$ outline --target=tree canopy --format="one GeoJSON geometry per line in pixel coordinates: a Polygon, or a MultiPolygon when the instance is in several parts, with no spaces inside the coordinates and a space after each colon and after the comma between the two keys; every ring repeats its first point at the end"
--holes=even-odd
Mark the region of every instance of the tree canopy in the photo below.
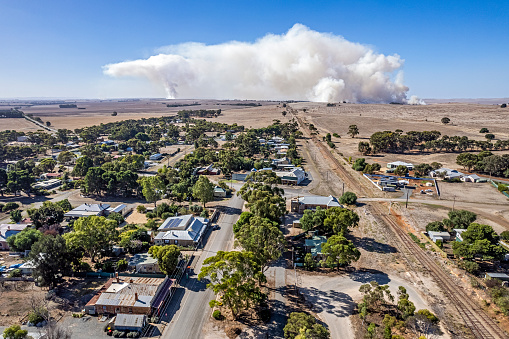
{"type": "Polygon", "coordinates": [[[360,219],[358,215],[355,212],[345,208],[337,207],[333,207],[328,209],[327,209],[325,213],[326,217],[324,221],[324,227],[327,232],[337,234],[343,235],[348,234],[349,228],[356,227],[360,219]]]}
{"type": "Polygon", "coordinates": [[[159,268],[164,274],[169,275],[175,270],[178,264],[178,259],[180,255],[180,249],[175,245],[167,245],[163,246],[151,246],[148,253],[154,258],[158,260],[159,268]]]}
{"type": "Polygon", "coordinates": [[[284,328],[284,335],[285,339],[304,339],[308,338],[319,339],[326,339],[330,338],[330,334],[328,330],[322,325],[317,323],[315,318],[311,315],[307,314],[303,312],[292,312],[289,317],[286,325],[284,328]]]}
{"type": "Polygon", "coordinates": [[[203,207],[205,208],[207,202],[213,201],[214,197],[213,195],[214,193],[214,185],[207,177],[202,175],[194,185],[192,190],[193,194],[193,196],[201,202],[203,203],[203,207]]]}
{"type": "Polygon", "coordinates": [[[327,239],[326,243],[322,244],[322,254],[326,257],[325,261],[325,265],[331,268],[337,266],[338,271],[341,266],[350,265],[350,263],[359,259],[361,254],[359,250],[355,247],[353,243],[341,235],[333,235],[327,239]]]}
{"type": "Polygon", "coordinates": [[[42,234],[40,231],[32,228],[25,228],[24,230],[7,238],[7,242],[9,246],[9,248],[13,251],[19,252],[23,252],[31,249],[32,245],[38,241],[41,238],[42,234]]]}
{"type": "Polygon", "coordinates": [[[34,278],[42,286],[47,286],[51,288],[55,287],[61,280],[63,275],[67,274],[70,270],[70,266],[73,256],[66,245],[66,241],[60,236],[43,235],[32,247],[29,256],[29,261],[34,265],[33,274],[34,278]]]}
{"type": "Polygon", "coordinates": [[[500,260],[506,252],[506,250],[498,244],[499,237],[491,226],[473,223],[468,226],[466,231],[462,233],[463,242],[453,242],[453,251],[456,256],[465,258],[466,259],[472,259],[476,257],[480,257],[485,260],[500,260]]]}

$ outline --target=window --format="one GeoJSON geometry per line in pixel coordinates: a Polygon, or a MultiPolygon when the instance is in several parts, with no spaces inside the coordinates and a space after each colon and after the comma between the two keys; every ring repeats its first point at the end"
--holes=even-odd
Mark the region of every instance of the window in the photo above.
{"type": "Polygon", "coordinates": [[[178,240],[175,240],[175,244],[178,244],[178,240]]]}
{"type": "Polygon", "coordinates": [[[169,242],[169,240],[167,239],[164,241],[167,245],[169,242]]]}
{"type": "Polygon", "coordinates": [[[116,308],[115,309],[115,313],[119,313],[120,312],[120,308],[118,307],[116,308]]]}
{"type": "Polygon", "coordinates": [[[130,314],[134,312],[133,311],[132,308],[129,308],[128,311],[130,314]]]}

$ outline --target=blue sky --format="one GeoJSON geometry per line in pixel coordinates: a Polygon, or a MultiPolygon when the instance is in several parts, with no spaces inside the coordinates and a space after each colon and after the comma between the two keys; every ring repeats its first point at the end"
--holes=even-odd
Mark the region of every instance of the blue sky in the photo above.
{"type": "Polygon", "coordinates": [[[164,96],[163,90],[145,80],[135,79],[113,79],[103,74],[102,68],[105,64],[150,57],[162,46],[192,41],[214,44],[235,40],[252,42],[268,33],[283,34],[296,23],[301,23],[317,31],[341,35],[350,41],[365,44],[384,54],[399,54],[404,60],[405,84],[410,87],[410,93],[425,98],[509,97],[509,59],[507,50],[509,45],[509,1],[297,1],[128,1],[80,1],[0,0],[0,98],[17,97],[64,97],[87,98],[164,96]]]}

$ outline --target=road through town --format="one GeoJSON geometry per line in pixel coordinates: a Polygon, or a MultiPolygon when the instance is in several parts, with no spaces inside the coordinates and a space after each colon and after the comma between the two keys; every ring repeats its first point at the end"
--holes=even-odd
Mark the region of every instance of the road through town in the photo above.
{"type": "Polygon", "coordinates": [[[218,223],[220,227],[220,230],[212,231],[209,235],[207,241],[196,263],[193,264],[193,270],[188,279],[184,278],[181,282],[181,287],[175,294],[169,303],[162,317],[162,322],[169,322],[162,335],[161,338],[165,339],[176,338],[203,338],[202,330],[207,320],[210,316],[211,310],[208,304],[214,297],[213,292],[206,288],[206,282],[198,281],[197,276],[202,266],[205,259],[214,255],[219,251],[227,251],[231,249],[233,245],[233,230],[232,226],[237,220],[241,212],[243,200],[235,195],[229,202],[228,206],[224,209],[218,223]]]}

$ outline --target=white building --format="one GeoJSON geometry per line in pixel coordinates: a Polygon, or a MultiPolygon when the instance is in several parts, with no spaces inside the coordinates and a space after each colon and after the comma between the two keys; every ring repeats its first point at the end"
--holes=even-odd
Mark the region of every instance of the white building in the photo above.
{"type": "Polygon", "coordinates": [[[154,154],[149,156],[149,160],[158,160],[162,158],[162,155],[158,153],[154,154]]]}
{"type": "Polygon", "coordinates": [[[85,203],[70,211],[64,214],[65,217],[71,218],[75,218],[93,216],[103,216],[108,214],[108,208],[110,208],[110,204],[89,204],[85,203]]]}
{"type": "Polygon", "coordinates": [[[488,180],[486,179],[481,177],[475,174],[471,174],[469,175],[465,175],[459,179],[462,181],[467,182],[479,183],[477,182],[485,182],[488,180]]]}
{"type": "Polygon", "coordinates": [[[442,242],[449,241],[451,237],[449,232],[443,232],[429,231],[428,234],[429,238],[434,242],[437,242],[437,240],[441,240],[442,242]]]}
{"type": "Polygon", "coordinates": [[[275,171],[276,175],[281,178],[282,184],[294,185],[298,185],[303,181],[304,181],[306,177],[306,173],[300,168],[294,168],[293,170],[289,171],[275,171]]]}
{"type": "Polygon", "coordinates": [[[433,178],[438,178],[442,177],[449,180],[452,179],[459,178],[459,179],[465,175],[465,174],[460,172],[456,170],[445,168],[440,168],[438,169],[430,172],[429,175],[433,178]]]}
{"type": "Polygon", "coordinates": [[[407,170],[413,170],[414,166],[413,164],[400,161],[396,161],[394,162],[388,163],[387,166],[388,169],[395,169],[399,166],[405,166],[409,169],[407,170]]]}
{"type": "Polygon", "coordinates": [[[195,217],[192,215],[183,215],[181,216],[167,218],[158,229],[159,232],[154,239],[155,244],[158,245],[172,244],[186,246],[195,246],[199,244],[208,225],[209,221],[208,219],[200,217],[195,217]]]}

